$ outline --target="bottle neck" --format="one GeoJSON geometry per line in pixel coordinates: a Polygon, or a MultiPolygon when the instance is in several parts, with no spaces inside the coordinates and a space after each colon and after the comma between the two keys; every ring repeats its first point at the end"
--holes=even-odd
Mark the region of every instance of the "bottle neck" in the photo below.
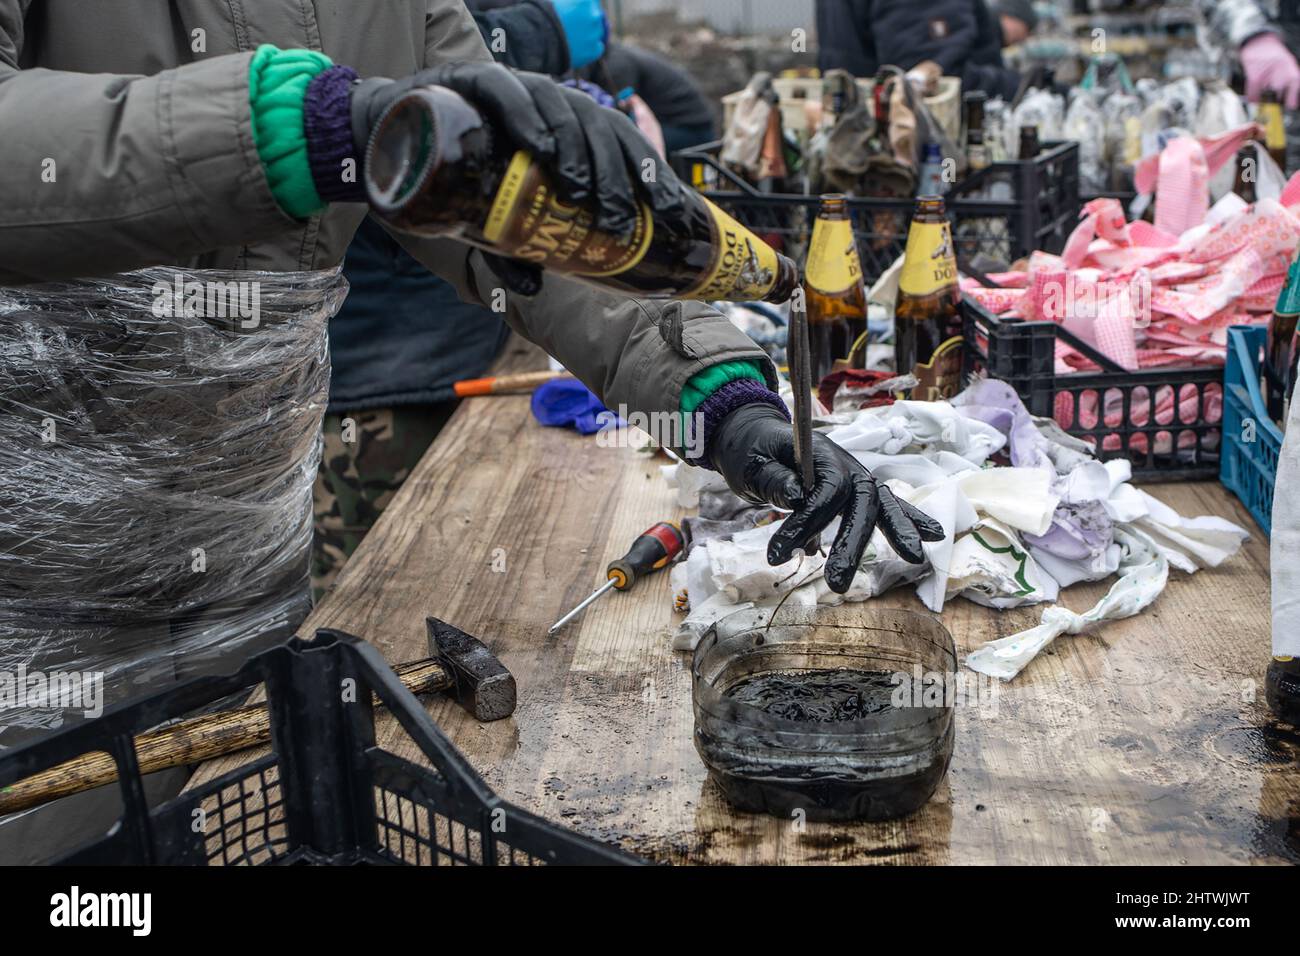
{"type": "Polygon", "coordinates": [[[927,223],[942,222],[946,220],[944,203],[939,199],[923,198],[918,201],[912,220],[927,223]]]}
{"type": "Polygon", "coordinates": [[[848,218],[847,204],[844,196],[838,194],[822,196],[819,205],[818,218],[829,220],[842,220],[848,218]]]}
{"type": "Polygon", "coordinates": [[[477,220],[493,190],[475,187],[493,183],[479,181],[499,178],[500,170],[493,169],[491,129],[478,111],[455,92],[442,87],[428,86],[413,90],[388,109],[375,126],[367,146],[365,169],[368,196],[375,211],[383,218],[399,223],[409,220],[432,226],[442,222],[449,225],[477,220]]]}

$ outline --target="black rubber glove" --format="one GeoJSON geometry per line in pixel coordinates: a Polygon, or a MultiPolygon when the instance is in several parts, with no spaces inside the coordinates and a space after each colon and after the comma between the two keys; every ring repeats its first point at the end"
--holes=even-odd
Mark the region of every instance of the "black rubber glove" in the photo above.
{"type": "Polygon", "coordinates": [[[925,560],[921,542],[942,540],[945,534],[940,523],[898,498],[851,455],[821,434],[812,435],[814,484],[810,494],[805,494],[796,469],[793,427],[778,409],[765,403],[746,404],[727,415],[709,438],[709,459],[735,493],[751,501],[771,504],[793,511],[770,539],[767,558],[772,566],[787,562],[797,548],[815,552],[817,536],[837,516],[843,518],[823,571],[830,589],[842,594],[849,589],[877,522],[893,549],[907,562],[919,564],[925,560]]]}
{"type": "Polygon", "coordinates": [[[630,120],[619,111],[603,107],[577,89],[561,86],[545,75],[511,70],[497,63],[465,63],[435,67],[397,81],[367,80],[357,85],[352,98],[353,139],[363,152],[371,129],[387,107],[415,87],[437,84],[455,91],[477,108],[519,148],[527,151],[553,175],[558,193],[568,202],[583,203],[593,196],[597,202],[596,227],[623,236],[634,227],[637,198],[647,200],[655,212],[671,219],[683,213],[686,189],[630,120]]]}

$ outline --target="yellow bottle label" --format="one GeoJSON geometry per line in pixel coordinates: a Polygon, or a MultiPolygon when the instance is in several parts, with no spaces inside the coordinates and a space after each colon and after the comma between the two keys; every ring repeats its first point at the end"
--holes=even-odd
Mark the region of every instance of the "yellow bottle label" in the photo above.
{"type": "MultiPolygon", "coordinates": [[[[645,256],[651,244],[654,226],[650,207],[640,203],[635,228],[628,238],[620,238],[595,230],[593,215],[585,208],[565,203],[527,153],[517,152],[509,164],[482,229],[483,237],[504,255],[537,264],[544,268],[590,277],[614,276],[635,268],[645,256]]],[[[708,299],[761,300],[776,283],[778,261],[776,252],[722,210],[704,200],[715,227],[715,257],[697,285],[678,294],[679,298],[708,299]]]]}
{"type": "Polygon", "coordinates": [[[585,208],[563,202],[539,168],[525,152],[519,151],[512,159],[491,206],[483,231],[484,237],[505,255],[559,271],[594,277],[615,275],[633,268],[644,258],[654,233],[650,209],[641,203],[633,232],[625,239],[594,230],[594,216],[585,208]]]}
{"type": "Polygon", "coordinates": [[[1258,108],[1257,121],[1264,126],[1266,147],[1270,150],[1277,150],[1286,148],[1286,136],[1281,105],[1276,103],[1261,103],[1258,108]]]}
{"type": "Polygon", "coordinates": [[[913,221],[909,230],[903,265],[899,279],[899,292],[919,296],[928,295],[956,283],[957,273],[949,223],[945,221],[938,223],[926,223],[913,221]]]}
{"type": "Polygon", "coordinates": [[[1128,116],[1124,122],[1124,153],[1123,160],[1125,164],[1134,165],[1140,161],[1142,152],[1141,137],[1141,124],[1139,118],[1135,116],[1128,116]]]}
{"type": "Polygon", "coordinates": [[[918,380],[918,385],[913,389],[910,397],[916,400],[933,401],[950,398],[960,391],[961,381],[963,337],[954,336],[941,343],[936,349],[928,362],[918,363],[912,371],[918,380]]]}
{"type": "Polygon", "coordinates": [[[818,218],[814,224],[805,271],[807,284],[819,292],[832,295],[846,291],[862,280],[862,272],[851,221],[847,220],[825,220],[818,218]]]}
{"type": "Polygon", "coordinates": [[[681,298],[745,301],[760,301],[772,288],[776,281],[778,268],[777,254],[770,246],[708,200],[703,201],[713,219],[717,234],[714,246],[716,258],[700,283],[682,294],[681,298]]]}

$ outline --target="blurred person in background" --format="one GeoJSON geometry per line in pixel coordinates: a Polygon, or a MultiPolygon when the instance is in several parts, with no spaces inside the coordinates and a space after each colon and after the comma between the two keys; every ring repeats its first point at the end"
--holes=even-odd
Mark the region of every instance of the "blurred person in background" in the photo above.
{"type": "MultiPolygon", "coordinates": [[[[1237,50],[1245,78],[1246,98],[1255,102],[1266,89],[1277,92],[1288,111],[1300,107],[1300,69],[1295,54],[1300,51],[1300,0],[1197,0],[1213,38],[1226,49],[1237,50]]],[[[1272,656],[1266,673],[1265,697],[1273,712],[1285,722],[1300,727],[1300,659],[1296,635],[1300,628],[1300,583],[1296,559],[1300,552],[1300,512],[1291,496],[1279,492],[1273,501],[1271,546],[1272,656]]],[[[1292,426],[1300,409],[1293,402],[1278,463],[1276,487],[1281,490],[1300,474],[1300,438],[1292,426]]]]}
{"type": "MultiPolygon", "coordinates": [[[[329,328],[332,370],[329,406],[324,425],[324,451],[314,490],[313,595],[318,602],[458,406],[453,389],[455,381],[484,376],[509,335],[502,317],[480,306],[461,301],[450,284],[428,271],[372,219],[365,219],[348,249],[343,269],[352,289],[329,328]]],[[[605,54],[608,26],[599,0],[524,0],[503,5],[486,0],[468,0],[467,4],[485,43],[498,61],[518,69],[557,75],[582,67],[605,54]]]]}
{"type": "Polygon", "coordinates": [[[1278,92],[1287,109],[1296,109],[1300,104],[1300,67],[1295,56],[1300,50],[1300,0],[1198,0],[1198,5],[1214,40],[1226,49],[1237,52],[1245,79],[1246,96],[1255,103],[1266,89],[1278,92]]]}
{"type": "Polygon", "coordinates": [[[628,44],[612,41],[607,46],[604,56],[581,71],[583,77],[597,84],[616,97],[631,95],[639,96],[658,121],[667,154],[715,140],[719,135],[712,107],[690,74],[682,67],[657,53],[628,44]]]}
{"type": "Polygon", "coordinates": [[[984,0],[944,0],[923,4],[901,0],[816,0],[816,24],[819,49],[819,67],[823,72],[840,67],[859,77],[873,77],[881,67],[891,65],[910,70],[926,60],[938,64],[944,75],[961,77],[963,91],[979,90],[1009,100],[1017,94],[1022,76],[1004,64],[1002,48],[1026,40],[1038,22],[1030,0],[998,0],[994,6],[984,0]]]}

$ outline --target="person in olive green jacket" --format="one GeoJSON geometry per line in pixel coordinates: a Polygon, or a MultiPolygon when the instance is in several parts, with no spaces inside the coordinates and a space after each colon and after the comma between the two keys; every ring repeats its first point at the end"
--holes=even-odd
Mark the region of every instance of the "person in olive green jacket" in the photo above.
{"type": "MultiPolygon", "coordinates": [[[[462,0],[393,0],[363,6],[338,0],[96,0],[0,0],[0,284],[100,275],[161,263],[234,270],[307,270],[335,267],[367,210],[361,175],[354,175],[371,128],[385,108],[411,87],[437,83],[459,92],[550,171],[562,195],[573,201],[595,200],[597,227],[620,233],[631,227],[638,200],[669,217],[681,211],[684,188],[625,117],[541,75],[513,72],[493,62],[462,0]],[[657,176],[632,178],[650,160],[657,176]]],[[[827,582],[839,592],[848,589],[876,522],[902,557],[921,562],[921,540],[943,535],[937,525],[877,484],[854,458],[819,436],[814,441],[815,482],[806,492],[795,476],[792,431],[771,363],[758,347],[707,304],[635,300],[608,293],[474,250],[456,242],[395,236],[416,259],[451,283],[465,300],[483,304],[495,288],[509,288],[506,319],[513,329],[554,355],[609,406],[653,416],[695,414],[705,430],[698,464],[718,469],[737,493],[794,511],[771,541],[770,560],[783,563],[839,516],[843,518],[827,564],[827,582]]]]}

